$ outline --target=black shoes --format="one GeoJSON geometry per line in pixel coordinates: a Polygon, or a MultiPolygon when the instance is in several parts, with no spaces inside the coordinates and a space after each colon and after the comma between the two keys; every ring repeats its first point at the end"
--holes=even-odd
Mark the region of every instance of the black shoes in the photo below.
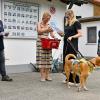
{"type": "Polygon", "coordinates": [[[12,79],[7,75],[6,76],[2,76],[2,80],[0,81],[9,81],[10,82],[14,80],[12,79]]]}

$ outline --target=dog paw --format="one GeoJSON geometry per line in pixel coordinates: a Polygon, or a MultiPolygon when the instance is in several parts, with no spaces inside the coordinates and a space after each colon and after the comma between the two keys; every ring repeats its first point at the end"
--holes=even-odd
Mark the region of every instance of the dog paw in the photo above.
{"type": "Polygon", "coordinates": [[[78,87],[78,92],[82,91],[82,88],[80,87],[78,87]]]}
{"type": "Polygon", "coordinates": [[[70,88],[70,85],[68,85],[68,88],[70,88]]]}

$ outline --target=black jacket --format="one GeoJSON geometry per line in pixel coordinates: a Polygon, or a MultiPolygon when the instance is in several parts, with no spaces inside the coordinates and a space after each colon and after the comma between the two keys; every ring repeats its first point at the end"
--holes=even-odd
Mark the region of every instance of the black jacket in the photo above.
{"type": "MultiPolygon", "coordinates": [[[[0,35],[0,50],[1,52],[4,48],[3,37],[3,35],[0,35]]],[[[4,32],[3,24],[1,20],[0,21],[0,33],[3,32],[4,32]]]]}

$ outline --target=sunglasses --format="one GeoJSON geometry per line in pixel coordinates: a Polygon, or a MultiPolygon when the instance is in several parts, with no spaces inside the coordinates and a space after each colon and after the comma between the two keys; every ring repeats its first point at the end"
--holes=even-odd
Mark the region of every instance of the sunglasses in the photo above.
{"type": "Polygon", "coordinates": [[[68,18],[68,16],[65,16],[65,18],[68,18]]]}

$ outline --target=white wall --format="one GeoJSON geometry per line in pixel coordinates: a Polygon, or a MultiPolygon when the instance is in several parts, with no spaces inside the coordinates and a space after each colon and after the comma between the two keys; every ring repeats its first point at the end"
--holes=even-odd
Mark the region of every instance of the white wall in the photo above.
{"type": "Polygon", "coordinates": [[[5,42],[5,53],[6,61],[6,65],[10,65],[25,64],[29,64],[31,62],[36,63],[36,56],[35,58],[36,54],[36,41],[34,40],[30,40],[24,39],[26,40],[22,39],[5,39],[4,44],[5,42]]]}
{"type": "Polygon", "coordinates": [[[97,28],[97,41],[98,39],[98,32],[100,29],[99,25],[100,27],[100,21],[94,21],[96,22],[92,22],[82,23],[82,27],[83,37],[80,38],[79,43],[79,49],[82,53],[83,55],[88,56],[92,56],[90,57],[97,56],[97,43],[93,44],[87,44],[87,27],[89,27],[96,26],[97,28]]]}
{"type": "MultiPolygon", "coordinates": [[[[53,0],[53,2],[47,2],[44,0],[44,2],[41,2],[40,8],[41,6],[40,12],[40,16],[42,17],[43,12],[45,11],[49,11],[50,7],[52,7],[52,6],[56,8],[56,10],[55,14],[50,14],[52,15],[52,19],[55,19],[57,21],[58,25],[58,27],[60,27],[63,31],[63,28],[64,24],[63,26],[64,21],[63,23],[64,19],[63,21],[64,17],[66,8],[66,5],[62,3],[61,3],[58,1],[53,0]]],[[[40,21],[41,19],[40,17],[40,21]]]]}
{"type": "Polygon", "coordinates": [[[82,18],[87,17],[92,17],[93,15],[93,5],[91,4],[83,4],[85,5],[80,6],[82,7],[74,5],[73,8],[72,8],[77,16],[82,16],[82,18]]]}

